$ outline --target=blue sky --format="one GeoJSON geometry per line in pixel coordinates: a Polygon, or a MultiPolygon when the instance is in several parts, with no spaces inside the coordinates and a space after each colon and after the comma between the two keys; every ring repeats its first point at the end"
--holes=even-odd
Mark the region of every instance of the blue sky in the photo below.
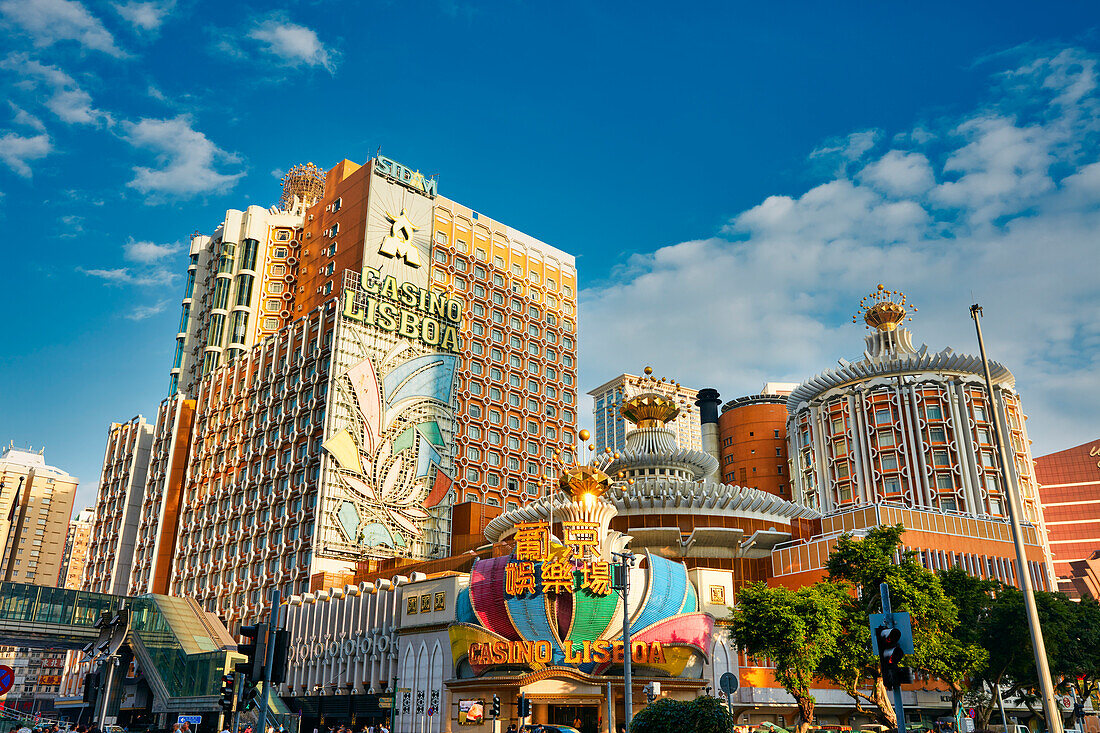
{"type": "Polygon", "coordinates": [[[280,172],[296,162],[365,161],[379,146],[397,161],[438,174],[440,192],[577,255],[581,284],[581,388],[647,365],[692,386],[716,386],[727,398],[757,390],[765,379],[799,381],[861,351],[863,331],[849,321],[861,296],[880,282],[906,290],[922,310],[913,325],[918,343],[975,350],[967,308],[973,297],[986,305],[989,347],[1018,377],[1037,454],[1095,439],[1100,403],[1100,287],[1099,15],[1092,4],[956,3],[647,4],[423,1],[257,5],[176,1],[0,0],[0,221],[8,237],[0,303],[6,317],[0,351],[0,439],[46,447],[47,459],[82,478],[79,506],[91,501],[108,422],[141,413],[151,418],[166,389],[189,233],[212,230],[226,208],[275,202],[280,172]]]}

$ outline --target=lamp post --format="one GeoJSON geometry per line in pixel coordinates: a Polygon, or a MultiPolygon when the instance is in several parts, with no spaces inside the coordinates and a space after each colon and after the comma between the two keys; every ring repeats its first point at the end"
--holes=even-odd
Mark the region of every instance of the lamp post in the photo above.
{"type": "Polygon", "coordinates": [[[1025,551],[1019,513],[1023,507],[1014,481],[1009,481],[1008,472],[1010,468],[1004,436],[1001,427],[1001,412],[995,397],[991,375],[980,324],[980,318],[983,314],[980,304],[973,304],[969,309],[975,324],[987,392],[990,404],[993,430],[1001,468],[1001,479],[1008,497],[1007,505],[1016,557],[1016,570],[1024,597],[1028,622],[1043,703],[1044,713],[1050,733],[1062,733],[1063,728],[1061,716],[1054,694],[1043,636],[1025,551]]]}
{"type": "Polygon", "coordinates": [[[629,586],[629,570],[633,566],[634,554],[626,550],[622,552],[613,552],[612,555],[618,559],[621,570],[620,575],[619,590],[621,590],[623,602],[623,645],[624,667],[624,721],[627,732],[630,728],[632,713],[632,672],[631,668],[632,656],[631,652],[630,617],[628,600],[629,586]]]}

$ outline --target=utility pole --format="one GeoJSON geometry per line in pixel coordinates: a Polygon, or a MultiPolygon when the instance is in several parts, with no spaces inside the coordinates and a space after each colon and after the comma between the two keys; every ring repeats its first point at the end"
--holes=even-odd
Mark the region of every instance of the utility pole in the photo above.
{"type": "Polygon", "coordinates": [[[1016,571],[1024,596],[1030,634],[1033,648],[1045,715],[1049,733],[1063,733],[1062,718],[1054,693],[1042,631],[1026,556],[1019,514],[1023,506],[1014,481],[1009,480],[1008,471],[1015,465],[1008,461],[1005,441],[1001,425],[1001,412],[995,396],[980,323],[983,310],[979,304],[974,304],[969,308],[975,325],[992,417],[993,430],[998,452],[1004,490],[1008,497],[1008,510],[1016,556],[1016,571]]]}
{"type": "Polygon", "coordinates": [[[623,602],[623,638],[624,670],[624,721],[627,732],[629,731],[632,717],[632,673],[631,664],[632,660],[630,628],[630,616],[628,599],[629,589],[629,571],[633,565],[634,553],[625,550],[620,553],[611,553],[614,557],[618,558],[621,571],[620,576],[620,586],[623,602]]]}
{"type": "Polygon", "coordinates": [[[276,633],[275,629],[279,618],[280,602],[281,596],[278,587],[271,590],[271,607],[269,612],[268,635],[267,643],[265,644],[263,684],[261,699],[260,710],[258,714],[257,729],[256,733],[267,733],[267,721],[272,670],[274,654],[274,640],[276,633]]]}

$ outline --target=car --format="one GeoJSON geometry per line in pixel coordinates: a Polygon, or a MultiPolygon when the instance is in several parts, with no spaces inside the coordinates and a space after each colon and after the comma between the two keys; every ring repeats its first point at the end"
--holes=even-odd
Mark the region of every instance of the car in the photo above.
{"type": "Polygon", "coordinates": [[[536,733],[541,730],[544,733],[581,733],[578,729],[570,725],[558,724],[529,724],[524,726],[520,729],[520,733],[536,733]]]}

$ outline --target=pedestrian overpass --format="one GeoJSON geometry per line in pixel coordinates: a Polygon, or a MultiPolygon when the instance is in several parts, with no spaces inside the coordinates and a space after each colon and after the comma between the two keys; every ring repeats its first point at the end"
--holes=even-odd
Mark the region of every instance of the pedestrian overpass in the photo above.
{"type": "Polygon", "coordinates": [[[113,613],[125,607],[129,612],[125,641],[139,665],[153,696],[152,712],[191,712],[219,710],[221,676],[242,656],[236,653],[236,642],[217,618],[205,612],[194,600],[152,594],[128,597],[2,581],[0,585],[0,645],[81,651],[100,638],[100,628],[96,625],[104,611],[113,613]]]}
{"type": "MultiPolygon", "coordinates": [[[[151,696],[150,712],[172,716],[177,713],[220,713],[220,690],[222,676],[244,657],[236,652],[236,642],[216,616],[207,612],[193,599],[153,594],[129,597],[0,581],[0,645],[81,651],[100,640],[101,629],[96,625],[104,612],[114,613],[124,608],[128,610],[128,624],[124,643],[137,662],[151,696]]],[[[273,725],[282,724],[288,731],[297,729],[295,717],[277,695],[270,695],[273,725]]],[[[115,700],[112,707],[117,711],[119,702],[115,700]]]]}

